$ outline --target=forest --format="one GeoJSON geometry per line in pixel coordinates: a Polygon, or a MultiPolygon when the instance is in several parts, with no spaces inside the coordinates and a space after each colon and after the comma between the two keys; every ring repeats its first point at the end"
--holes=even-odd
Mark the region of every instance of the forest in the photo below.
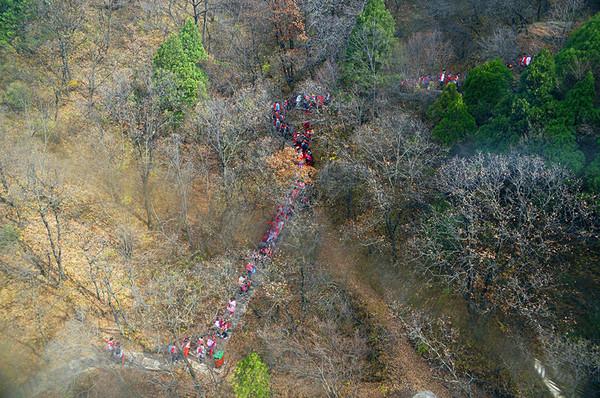
{"type": "Polygon", "coordinates": [[[439,398],[462,397],[599,397],[600,393],[600,0],[0,0],[0,397],[324,397],[439,398]]]}

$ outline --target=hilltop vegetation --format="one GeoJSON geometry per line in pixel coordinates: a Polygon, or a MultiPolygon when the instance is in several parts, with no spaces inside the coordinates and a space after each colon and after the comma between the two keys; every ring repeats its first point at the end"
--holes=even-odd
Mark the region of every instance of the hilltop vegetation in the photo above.
{"type": "Polygon", "coordinates": [[[594,396],[600,388],[600,200],[600,15],[595,2],[579,0],[522,1],[246,0],[0,0],[0,292],[2,343],[0,375],[3,396],[195,396],[410,397],[420,390],[432,390],[439,396],[541,397],[550,394],[532,364],[539,359],[566,396],[594,396]],[[286,226],[278,249],[226,349],[223,373],[197,373],[187,360],[158,373],[118,366],[103,349],[102,339],[113,335],[128,352],[158,353],[170,344],[209,330],[229,299],[248,255],[261,239],[277,205],[299,178],[308,183],[307,197],[286,226]],[[285,120],[299,129],[310,119],[315,165],[297,169],[298,154],[274,128],[273,101],[295,100],[298,94],[331,96],[332,102],[316,111],[290,110],[285,120]],[[438,84],[441,72],[456,77],[456,83],[438,84]],[[522,53],[533,57],[529,66],[514,63],[522,53]],[[70,369],[74,357],[90,366],[70,369]]]}

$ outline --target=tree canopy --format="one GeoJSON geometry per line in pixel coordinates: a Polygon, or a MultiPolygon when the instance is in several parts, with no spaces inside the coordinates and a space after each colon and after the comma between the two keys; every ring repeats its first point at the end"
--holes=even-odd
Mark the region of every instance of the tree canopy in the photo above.
{"type": "Polygon", "coordinates": [[[482,124],[490,118],[494,112],[496,107],[511,94],[512,75],[509,69],[498,59],[490,61],[476,67],[470,71],[464,84],[464,100],[470,113],[474,116],[478,124],[482,124]]]}
{"type": "Polygon", "coordinates": [[[438,141],[446,145],[450,146],[465,139],[471,133],[475,131],[476,127],[475,119],[468,111],[462,96],[458,91],[455,84],[449,84],[444,89],[441,96],[438,99],[431,107],[429,111],[429,117],[437,123],[432,132],[433,137],[438,141]]]}
{"type": "Polygon", "coordinates": [[[207,85],[207,75],[198,67],[198,62],[207,58],[206,53],[202,47],[200,35],[196,26],[190,18],[184,26],[179,34],[171,34],[158,49],[153,60],[153,64],[157,78],[161,78],[167,71],[174,75],[178,93],[182,102],[189,106],[195,104],[200,97],[206,95],[207,85]]]}
{"type": "Polygon", "coordinates": [[[234,373],[234,390],[237,398],[265,398],[270,396],[270,377],[268,368],[257,353],[253,352],[237,363],[234,373]]]}
{"type": "Polygon", "coordinates": [[[0,0],[0,44],[9,42],[14,38],[27,15],[30,0],[0,0]]]}
{"type": "Polygon", "coordinates": [[[351,34],[346,52],[345,62],[343,66],[343,76],[346,84],[355,84],[365,89],[369,89],[379,81],[381,72],[390,55],[395,29],[395,22],[391,14],[387,9],[383,0],[369,0],[362,13],[358,16],[356,24],[351,34]]]}

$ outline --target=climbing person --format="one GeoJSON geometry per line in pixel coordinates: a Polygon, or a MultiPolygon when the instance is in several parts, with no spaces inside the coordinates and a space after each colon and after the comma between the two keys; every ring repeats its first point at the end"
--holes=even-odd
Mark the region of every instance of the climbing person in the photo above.
{"type": "Polygon", "coordinates": [[[214,338],[214,336],[210,336],[207,338],[206,345],[208,352],[208,356],[211,357],[212,357],[217,344],[214,338]]]}
{"type": "Polygon", "coordinates": [[[307,150],[306,154],[305,155],[305,160],[307,165],[312,166],[314,165],[314,159],[310,150],[307,150]]]}
{"type": "Polygon", "coordinates": [[[246,283],[246,277],[245,277],[242,275],[240,275],[238,279],[238,284],[240,288],[246,283]]]}
{"type": "Polygon", "coordinates": [[[439,76],[440,89],[443,89],[444,83],[445,85],[446,77],[446,71],[447,70],[443,69],[439,76]]]}
{"type": "Polygon", "coordinates": [[[196,349],[196,356],[199,361],[203,361],[205,359],[206,353],[206,348],[205,348],[203,340],[200,339],[196,349]],[[200,341],[202,341],[201,345],[200,342],[200,341]]]}
{"type": "Polygon", "coordinates": [[[246,271],[247,271],[248,277],[249,278],[256,272],[256,268],[254,263],[250,262],[248,262],[245,267],[246,271]]]}
{"type": "Polygon", "coordinates": [[[325,99],[326,98],[322,95],[317,95],[316,98],[316,104],[317,110],[318,110],[323,107],[325,99]]]}
{"type": "Polygon", "coordinates": [[[309,96],[305,94],[303,100],[303,107],[305,112],[308,112],[310,109],[310,100],[309,96]]]}
{"type": "Polygon", "coordinates": [[[251,286],[251,280],[245,278],[245,282],[240,286],[240,289],[241,293],[247,293],[251,286]]]}
{"type": "Polygon", "coordinates": [[[260,254],[264,256],[271,257],[272,255],[272,250],[268,246],[260,249],[260,254]]]}
{"type": "Polygon", "coordinates": [[[120,360],[122,359],[124,354],[120,342],[116,341],[118,342],[115,342],[113,355],[115,359],[120,360]]]}
{"type": "Polygon", "coordinates": [[[532,58],[532,56],[531,55],[527,55],[525,58],[524,66],[527,67],[531,64],[532,58]]]}
{"type": "Polygon", "coordinates": [[[228,339],[231,333],[232,325],[232,323],[228,321],[224,325],[221,332],[221,336],[224,340],[228,339]]]}
{"type": "Polygon", "coordinates": [[[175,343],[171,343],[173,344],[170,344],[168,349],[170,354],[172,363],[175,363],[178,359],[178,349],[175,343]]]}
{"type": "Polygon", "coordinates": [[[110,338],[105,338],[104,340],[106,343],[106,348],[104,348],[108,351],[113,351],[115,343],[113,337],[108,337],[110,338]]]}
{"type": "Polygon", "coordinates": [[[227,310],[228,310],[230,316],[233,316],[235,312],[236,306],[237,304],[235,298],[232,297],[229,301],[227,306],[227,310]]]}
{"type": "Polygon", "coordinates": [[[189,355],[189,353],[191,346],[190,338],[186,336],[182,344],[183,352],[183,357],[187,359],[189,355]]]}

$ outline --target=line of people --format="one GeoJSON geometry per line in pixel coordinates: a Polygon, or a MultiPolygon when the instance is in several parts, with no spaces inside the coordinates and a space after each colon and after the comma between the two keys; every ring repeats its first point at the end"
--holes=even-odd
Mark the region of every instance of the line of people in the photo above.
{"type": "MultiPolygon", "coordinates": [[[[287,111],[291,109],[290,105],[291,101],[289,99],[282,102],[274,102],[272,106],[272,115],[275,132],[279,133],[285,140],[292,139],[294,148],[296,149],[298,164],[301,166],[305,165],[314,166],[314,156],[310,148],[310,145],[314,132],[309,121],[303,122],[303,131],[298,131],[290,124],[286,123],[286,117],[287,111]]],[[[296,108],[304,109],[306,112],[310,112],[314,109],[318,110],[319,106],[327,105],[331,101],[329,93],[325,96],[309,96],[305,94],[298,94],[296,97],[296,108]]]]}
{"type": "MultiPolygon", "coordinates": [[[[445,85],[452,83],[458,86],[462,83],[463,80],[460,73],[454,74],[443,69],[436,79],[430,74],[419,77],[417,84],[418,87],[429,90],[438,88],[442,90],[445,85]]],[[[522,68],[527,68],[531,63],[533,59],[533,56],[523,53],[519,55],[516,61],[516,65],[522,68]]],[[[515,63],[509,61],[506,65],[509,69],[513,69],[515,64],[515,63]]]]}
{"type": "Polygon", "coordinates": [[[269,223],[269,227],[260,242],[259,249],[252,252],[244,267],[244,272],[238,276],[238,295],[230,298],[223,313],[217,316],[213,324],[212,332],[193,339],[187,337],[179,344],[172,342],[168,348],[173,363],[183,358],[188,358],[191,352],[196,352],[195,356],[198,361],[203,362],[208,358],[214,359],[215,367],[220,367],[223,362],[223,351],[219,351],[220,340],[227,340],[231,335],[238,304],[236,298],[243,299],[247,297],[254,283],[253,279],[257,270],[257,264],[263,264],[266,259],[272,257],[274,247],[282,231],[286,221],[290,218],[294,209],[294,204],[304,186],[306,185],[298,180],[287,196],[284,204],[278,206],[274,220],[269,223]]]}
{"type": "MultiPolygon", "coordinates": [[[[286,223],[293,213],[296,201],[307,184],[297,179],[292,188],[287,194],[283,203],[277,206],[274,219],[269,223],[269,228],[262,238],[257,250],[252,251],[238,279],[238,292],[230,298],[223,312],[216,317],[210,332],[197,336],[187,336],[181,341],[173,341],[168,345],[167,351],[173,364],[182,359],[195,357],[198,361],[203,362],[208,358],[214,359],[215,367],[220,367],[223,363],[224,352],[217,349],[231,336],[238,307],[238,301],[248,298],[254,283],[254,277],[257,271],[257,264],[262,265],[272,257],[274,248],[286,223]]],[[[272,107],[274,126],[281,134],[287,131],[299,155],[298,164],[301,168],[304,164],[312,165],[314,161],[310,149],[310,143],[314,132],[309,122],[303,122],[303,130],[300,134],[292,126],[287,124],[285,117],[286,113],[292,109],[293,100],[287,100],[282,103],[276,101],[272,107]]],[[[294,99],[297,108],[309,112],[330,102],[330,94],[326,96],[316,96],[298,95],[294,99]]],[[[107,349],[115,358],[119,358],[124,364],[125,358],[119,342],[110,337],[105,339],[107,349]]]]}

